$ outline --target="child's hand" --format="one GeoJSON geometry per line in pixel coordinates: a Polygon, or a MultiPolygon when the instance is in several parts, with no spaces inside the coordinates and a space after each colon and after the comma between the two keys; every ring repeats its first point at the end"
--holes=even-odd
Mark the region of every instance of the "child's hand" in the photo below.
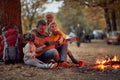
{"type": "Polygon", "coordinates": [[[62,44],[64,40],[65,39],[61,38],[59,40],[59,44],[62,44]]]}
{"type": "Polygon", "coordinates": [[[43,45],[39,47],[36,49],[36,52],[39,52],[43,50],[46,46],[47,45],[43,45]]]}
{"type": "Polygon", "coordinates": [[[44,46],[40,46],[43,48],[48,47],[46,45],[42,45],[44,46]]]}

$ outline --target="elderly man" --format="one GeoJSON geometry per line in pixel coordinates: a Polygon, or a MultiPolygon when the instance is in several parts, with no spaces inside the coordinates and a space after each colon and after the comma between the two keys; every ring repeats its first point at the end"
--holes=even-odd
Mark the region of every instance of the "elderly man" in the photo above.
{"type": "Polygon", "coordinates": [[[46,29],[49,34],[50,34],[51,30],[50,32],[50,25],[53,21],[54,18],[52,14],[51,15],[50,13],[46,15],[46,23],[47,29],[46,29]]]}

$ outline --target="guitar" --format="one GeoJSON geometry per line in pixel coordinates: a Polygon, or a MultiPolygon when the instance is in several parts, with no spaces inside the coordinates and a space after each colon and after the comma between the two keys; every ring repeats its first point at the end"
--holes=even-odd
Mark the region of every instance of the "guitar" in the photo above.
{"type": "Polygon", "coordinates": [[[38,52],[36,52],[38,55],[39,56],[43,54],[45,52],[50,49],[55,48],[55,44],[54,46],[55,43],[52,38],[48,37],[43,38],[35,37],[35,45],[38,47],[45,47],[43,49],[38,52]],[[51,45],[48,46],[44,44],[47,42],[51,42],[51,45]]]}
{"type": "Polygon", "coordinates": [[[67,38],[66,41],[78,41],[78,37],[69,37],[71,38],[67,38]]]}
{"type": "Polygon", "coordinates": [[[65,39],[59,44],[54,46],[56,47],[54,48],[57,48],[64,44],[65,44],[69,41],[73,42],[74,41],[78,41],[78,37],[70,37],[65,39]]]}
{"type": "Polygon", "coordinates": [[[35,37],[35,44],[36,44],[36,46],[38,46],[39,47],[40,46],[40,47],[45,47],[42,50],[36,53],[38,54],[38,56],[42,55],[45,51],[49,50],[49,49],[56,48],[62,45],[62,44],[66,44],[68,41],[77,41],[78,40],[78,37],[69,38],[64,40],[60,45],[56,45],[57,42],[53,41],[53,39],[51,37],[39,38],[39,37],[35,37]],[[49,42],[49,45],[46,45],[46,42],[49,42]],[[46,45],[46,46],[45,46],[46,45]]]}

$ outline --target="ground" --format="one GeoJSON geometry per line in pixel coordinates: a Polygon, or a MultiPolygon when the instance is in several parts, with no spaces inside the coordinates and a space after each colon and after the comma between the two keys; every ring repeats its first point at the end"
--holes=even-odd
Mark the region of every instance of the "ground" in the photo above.
{"type": "MultiPolygon", "coordinates": [[[[107,45],[104,40],[92,40],[92,42],[90,43],[82,43],[80,47],[77,47],[75,43],[69,44],[69,48],[72,52],[75,57],[80,60],[84,60],[85,62],[85,66],[83,67],[76,67],[64,69],[60,68],[61,69],[41,69],[34,67],[28,66],[23,64],[9,65],[5,65],[4,63],[0,63],[0,80],[120,80],[120,78],[119,73],[120,75],[120,69],[111,69],[103,71],[102,70],[94,69],[90,69],[89,66],[95,63],[96,59],[101,57],[117,55],[118,56],[120,56],[120,50],[119,52],[120,46],[120,45],[107,45]]],[[[68,57],[68,61],[71,62],[69,58],[68,57]]]]}

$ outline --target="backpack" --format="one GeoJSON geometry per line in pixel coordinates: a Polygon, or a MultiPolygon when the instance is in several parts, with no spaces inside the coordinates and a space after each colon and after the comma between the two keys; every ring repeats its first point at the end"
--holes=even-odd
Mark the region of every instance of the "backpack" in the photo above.
{"type": "Polygon", "coordinates": [[[17,32],[18,31],[13,28],[9,29],[5,30],[7,31],[2,31],[3,41],[4,46],[3,49],[3,59],[6,64],[8,64],[13,63],[11,64],[17,63],[20,58],[19,57],[19,46],[18,48],[19,42],[19,38],[20,34],[17,32]]]}
{"type": "Polygon", "coordinates": [[[2,41],[2,37],[1,39],[2,36],[0,34],[0,62],[3,61],[2,58],[2,47],[1,43],[2,41]]]}

